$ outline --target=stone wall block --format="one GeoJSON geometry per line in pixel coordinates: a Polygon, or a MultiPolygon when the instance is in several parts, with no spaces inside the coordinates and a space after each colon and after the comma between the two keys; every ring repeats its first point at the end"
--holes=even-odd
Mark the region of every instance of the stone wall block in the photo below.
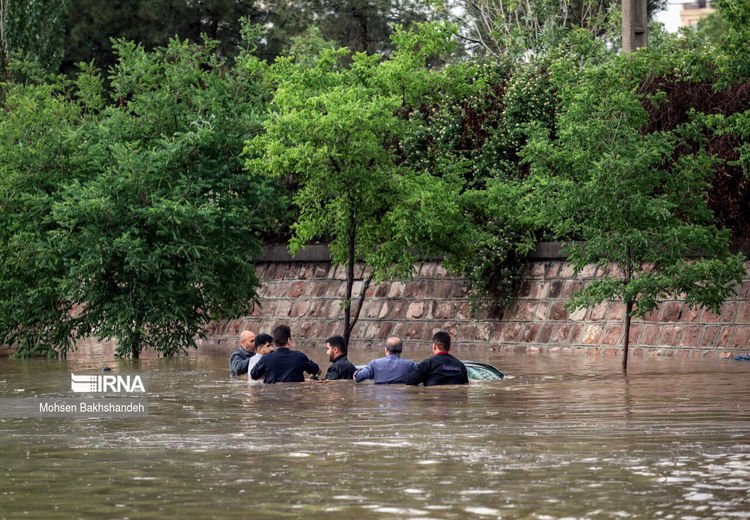
{"type": "Polygon", "coordinates": [[[563,262],[559,273],[559,277],[563,279],[572,279],[574,275],[575,271],[574,272],[574,267],[571,263],[567,262],[563,262]]]}
{"type": "Polygon", "coordinates": [[[459,304],[456,314],[456,318],[460,320],[469,320],[471,316],[471,306],[468,301],[464,301],[459,304]]]}
{"type": "Polygon", "coordinates": [[[642,332],[643,332],[644,326],[642,325],[635,325],[631,322],[629,333],[629,345],[635,345],[639,344],[639,340],[642,332]]]}
{"type": "Polygon", "coordinates": [[[431,334],[428,339],[425,330],[427,325],[423,322],[409,322],[405,330],[404,335],[404,339],[419,341],[427,341],[431,340],[431,334]]]}
{"type": "Polygon", "coordinates": [[[226,334],[231,335],[238,335],[244,328],[244,320],[232,320],[229,324],[227,328],[226,334]]]}
{"type": "Polygon", "coordinates": [[[602,344],[607,345],[617,345],[621,343],[623,335],[623,326],[618,324],[619,325],[607,325],[607,326],[602,337],[602,344]]]}
{"type": "Polygon", "coordinates": [[[436,299],[441,300],[445,300],[451,298],[454,282],[450,281],[440,280],[435,282],[435,290],[434,295],[436,299]]]}
{"type": "Polygon", "coordinates": [[[737,302],[729,302],[724,304],[721,315],[721,322],[726,323],[732,323],[734,322],[737,310],[737,302]]]}
{"type": "Polygon", "coordinates": [[[506,324],[505,329],[503,336],[503,340],[506,342],[515,342],[518,340],[522,326],[522,324],[518,322],[512,322],[506,324]]]}
{"type": "Polygon", "coordinates": [[[391,283],[388,293],[388,298],[400,298],[404,295],[405,284],[402,282],[396,281],[391,283]]]}
{"type": "Polygon", "coordinates": [[[491,336],[493,329],[492,324],[487,322],[482,322],[476,327],[475,332],[474,339],[477,341],[488,342],[491,336]]]}
{"type": "Polygon", "coordinates": [[[298,278],[302,280],[308,280],[314,278],[315,268],[313,264],[303,264],[299,271],[298,278]]]}
{"type": "Polygon", "coordinates": [[[343,312],[343,308],[342,304],[337,300],[328,302],[327,308],[325,312],[325,316],[329,319],[334,319],[343,318],[344,313],[343,312]]]}
{"type": "Polygon", "coordinates": [[[545,344],[550,342],[551,337],[554,329],[554,325],[549,323],[544,323],[541,328],[540,332],[538,334],[536,339],[537,343],[545,344]]]}
{"type": "Polygon", "coordinates": [[[397,301],[393,303],[390,313],[389,318],[395,320],[402,320],[406,319],[406,312],[408,303],[404,301],[397,301]]]}
{"type": "Polygon", "coordinates": [[[745,300],[750,298],[750,280],[746,279],[742,285],[738,288],[737,293],[737,298],[745,300]]]}
{"type": "Polygon", "coordinates": [[[414,302],[409,304],[407,309],[406,316],[407,319],[417,319],[423,317],[425,304],[422,300],[418,302],[414,302]]]}
{"type": "Polygon", "coordinates": [[[653,310],[649,312],[646,313],[642,319],[643,321],[648,322],[657,322],[658,320],[659,315],[660,311],[659,307],[658,307],[653,310]]]}
{"type": "Polygon", "coordinates": [[[584,325],[580,323],[572,324],[570,335],[568,341],[572,344],[582,343],[582,335],[584,332],[584,325]]]}
{"type": "Polygon", "coordinates": [[[680,341],[680,346],[687,347],[697,347],[699,343],[703,329],[702,327],[694,326],[689,326],[685,328],[680,341]]]}
{"type": "Polygon", "coordinates": [[[474,325],[463,325],[460,329],[458,336],[458,341],[462,342],[471,341],[474,339],[476,328],[474,325]]]}
{"type": "Polygon", "coordinates": [[[585,329],[585,331],[582,339],[582,343],[587,344],[598,344],[600,341],[603,329],[602,325],[588,325],[585,329]]]}
{"type": "Polygon", "coordinates": [[[452,301],[437,301],[436,304],[436,308],[434,314],[435,319],[441,320],[452,319],[456,317],[456,303],[452,301]]]}
{"type": "Polygon", "coordinates": [[[569,343],[568,339],[571,332],[572,326],[567,324],[558,325],[554,330],[550,339],[550,342],[555,343],[569,343]]]}
{"type": "Polygon", "coordinates": [[[330,265],[323,263],[316,263],[313,270],[312,277],[317,280],[325,279],[329,277],[330,265]]]}
{"type": "Polygon", "coordinates": [[[565,285],[563,292],[563,297],[567,300],[574,292],[579,290],[583,288],[583,283],[579,281],[568,281],[565,285]]]}
{"type": "Polygon", "coordinates": [[[425,278],[429,278],[434,277],[436,265],[437,264],[430,262],[426,263],[423,263],[419,268],[418,272],[418,276],[425,278]]]}
{"type": "Polygon", "coordinates": [[[739,326],[735,328],[734,333],[728,343],[728,348],[739,349],[746,349],[750,348],[750,326],[739,326]]]}
{"type": "Polygon", "coordinates": [[[679,321],[681,316],[682,310],[682,302],[667,302],[662,306],[662,310],[659,321],[664,322],[675,322],[679,321]]]}
{"type": "Polygon", "coordinates": [[[609,309],[609,302],[604,302],[595,305],[590,309],[589,319],[593,321],[599,321],[605,319],[608,313],[609,309]]]}
{"type": "Polygon", "coordinates": [[[527,298],[531,296],[532,280],[526,280],[521,283],[517,293],[517,298],[527,298]]]}
{"type": "Polygon", "coordinates": [[[678,326],[666,326],[662,328],[661,333],[659,337],[658,346],[677,346],[679,341],[682,330],[682,327],[678,326]]]}
{"type": "Polygon", "coordinates": [[[383,319],[387,317],[388,316],[391,309],[392,303],[389,301],[384,301],[380,310],[378,317],[379,319],[383,319]]]}
{"type": "Polygon", "coordinates": [[[682,310],[682,314],[679,320],[684,323],[697,323],[701,313],[701,307],[691,307],[685,303],[682,310]]]}
{"type": "Polygon", "coordinates": [[[715,345],[716,341],[718,335],[719,327],[715,326],[704,326],[703,329],[703,333],[699,343],[699,346],[703,348],[713,347],[715,345]]]}
{"type": "Polygon", "coordinates": [[[535,342],[537,336],[541,325],[537,323],[528,323],[524,328],[521,333],[520,337],[520,341],[526,343],[530,343],[535,342]]]}
{"type": "Polygon", "coordinates": [[[503,335],[505,327],[505,323],[500,322],[493,327],[491,336],[490,337],[490,342],[493,344],[500,344],[503,339],[503,335]]]}
{"type": "Polygon", "coordinates": [[[546,267],[545,263],[539,262],[534,262],[528,267],[527,273],[529,278],[544,278],[546,271],[546,267]]]}
{"type": "Polygon", "coordinates": [[[536,301],[522,303],[516,313],[516,319],[523,321],[529,321],[533,319],[538,305],[536,301]]]}
{"type": "Polygon", "coordinates": [[[376,286],[374,293],[374,297],[381,298],[385,297],[387,296],[389,287],[386,283],[381,283],[376,286]]]}
{"type": "Polygon", "coordinates": [[[609,315],[607,319],[611,321],[620,321],[624,320],[626,309],[625,303],[619,302],[611,302],[609,315]]]}
{"type": "Polygon", "coordinates": [[[460,282],[460,281],[453,284],[452,298],[466,298],[469,292],[469,284],[466,282],[460,282]]]}
{"type": "Polygon", "coordinates": [[[311,304],[309,300],[298,300],[293,303],[290,310],[289,315],[290,318],[297,318],[305,316],[310,308],[311,304]]]}
{"type": "Polygon", "coordinates": [[[300,297],[303,293],[305,285],[305,282],[300,281],[296,281],[291,284],[289,292],[289,296],[292,298],[296,298],[300,297]]]}
{"type": "Polygon", "coordinates": [[[366,300],[363,307],[362,313],[361,313],[364,318],[370,318],[370,319],[379,317],[382,306],[384,302],[377,300],[366,300]]]}
{"type": "Polygon", "coordinates": [[[273,316],[276,318],[287,318],[291,312],[292,302],[288,300],[281,300],[276,302],[276,305],[273,316]]]}
{"type": "Polygon", "coordinates": [[[553,261],[545,264],[545,273],[544,277],[547,279],[555,278],[558,277],[562,266],[562,261],[553,261]]]}
{"type": "Polygon", "coordinates": [[[560,321],[568,319],[568,313],[564,306],[564,302],[558,302],[551,305],[549,312],[549,320],[554,321],[560,321]]]}
{"type": "Polygon", "coordinates": [[[560,280],[555,280],[550,283],[550,286],[548,292],[548,297],[554,299],[560,297],[562,293],[564,285],[564,281],[560,280]]]}
{"type": "Polygon", "coordinates": [[[586,317],[588,309],[586,307],[582,307],[571,312],[569,316],[570,320],[577,321],[583,321],[586,317]]]}
{"type": "Polygon", "coordinates": [[[538,321],[545,321],[549,312],[550,304],[545,302],[541,302],[537,307],[532,318],[533,320],[538,321]]]}
{"type": "Polygon", "coordinates": [[[737,315],[736,317],[735,322],[739,324],[750,324],[750,302],[739,303],[737,315]]]}
{"type": "Polygon", "coordinates": [[[417,280],[407,283],[403,293],[403,297],[408,299],[411,298],[423,298],[426,293],[426,288],[427,280],[417,280]]]}
{"type": "Polygon", "coordinates": [[[660,331],[659,327],[655,325],[650,325],[645,327],[639,343],[642,345],[651,346],[656,345],[660,331]]]}
{"type": "Polygon", "coordinates": [[[434,276],[438,278],[444,278],[448,276],[448,272],[447,270],[442,264],[438,263],[435,270],[434,276]]]}
{"type": "Polygon", "coordinates": [[[704,308],[701,313],[700,320],[701,323],[717,323],[721,320],[721,316],[716,314],[708,308],[704,308]]]}
{"type": "Polygon", "coordinates": [[[594,279],[596,275],[597,271],[597,266],[594,264],[590,264],[583,267],[577,278],[584,280],[594,279]]]}

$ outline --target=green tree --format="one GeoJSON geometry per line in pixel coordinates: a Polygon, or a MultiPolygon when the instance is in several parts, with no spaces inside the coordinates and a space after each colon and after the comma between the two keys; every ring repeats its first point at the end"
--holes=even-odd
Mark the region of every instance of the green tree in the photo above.
{"type": "Polygon", "coordinates": [[[293,56],[277,61],[273,68],[280,82],[273,101],[274,112],[265,124],[266,132],[247,143],[248,167],[253,172],[274,177],[292,177],[299,186],[293,200],[299,211],[290,245],[292,252],[317,239],[329,239],[334,263],[347,266],[347,282],[344,303],[344,336],[347,342],[357,321],[365,293],[371,281],[410,273],[416,253],[395,243],[391,209],[401,203],[406,180],[413,173],[399,166],[396,143],[404,131],[405,119],[399,115],[434,94],[445,81],[443,76],[427,67],[428,57],[449,50],[453,29],[446,26],[424,26],[419,33],[399,32],[395,40],[397,49],[391,58],[381,61],[377,55],[356,53],[349,67],[341,61],[350,52],[346,48],[324,49],[312,67],[304,60],[298,64],[293,56]],[[374,268],[363,283],[358,307],[352,307],[356,263],[374,268]]]}
{"type": "Polygon", "coordinates": [[[6,97],[0,111],[0,205],[0,344],[16,345],[16,352],[29,355],[35,353],[53,353],[56,347],[63,351],[69,349],[77,327],[73,301],[62,296],[59,285],[65,274],[64,265],[49,235],[57,226],[51,214],[54,201],[58,199],[61,186],[75,178],[89,174],[80,159],[85,153],[81,129],[90,123],[91,118],[71,99],[69,90],[60,84],[28,85],[8,84],[6,97]]]}
{"type": "Polygon", "coordinates": [[[742,255],[730,255],[728,231],[716,229],[706,203],[706,193],[713,160],[704,150],[678,156],[674,153],[684,140],[689,128],[643,133],[648,117],[644,104],[663,102],[663,96],[657,94],[646,98],[638,93],[639,82],[645,75],[662,73],[658,58],[646,51],[585,68],[572,78],[562,68],[555,77],[561,78],[562,110],[557,120],[558,139],[550,139],[548,131],[537,127],[523,153],[532,170],[534,191],[528,199],[530,208],[538,208],[543,221],[562,239],[574,239],[566,248],[577,273],[589,264],[616,265],[617,269],[591,282],[571,297],[568,308],[581,308],[613,298],[625,302],[623,370],[627,370],[630,322],[632,317],[641,317],[655,308],[660,300],[670,295],[682,295],[690,306],[706,306],[717,312],[720,305],[731,294],[744,272],[742,255]]]}
{"type": "MultiPolygon", "coordinates": [[[[66,126],[56,123],[52,108],[33,134],[21,125],[22,110],[9,104],[2,120],[18,157],[12,156],[16,183],[2,189],[3,200],[15,205],[14,224],[27,230],[27,240],[12,227],[7,231],[12,241],[2,247],[16,246],[13,257],[3,254],[2,281],[1,305],[18,311],[1,320],[4,342],[16,344],[18,355],[32,354],[35,348],[65,354],[73,339],[90,335],[118,340],[117,355],[138,357],[144,348],[155,348],[161,355],[171,355],[193,346],[208,320],[246,314],[254,303],[258,283],[252,259],[260,250],[259,232],[275,218],[283,199],[276,196],[272,181],[253,178],[244,171],[240,156],[245,138],[260,131],[267,100],[266,65],[245,53],[234,68],[228,71],[216,57],[212,43],[201,46],[173,40],[168,47],[149,52],[134,43],[118,42],[115,48],[120,58],[111,75],[112,103],[103,98],[103,81],[95,67],[85,67],[70,95],[58,102],[72,122],[66,126]],[[44,172],[49,185],[46,193],[37,194],[37,184],[22,179],[23,173],[44,172]],[[42,321],[29,319],[38,310],[28,295],[42,297],[49,310],[42,321]],[[46,155],[34,153],[32,137],[46,148],[46,155]],[[41,201],[35,206],[21,205],[25,199],[41,201]],[[14,269],[28,274],[20,280],[14,269]],[[90,125],[79,124],[83,118],[90,118],[90,125]]],[[[35,99],[22,98],[22,106],[29,113],[35,99]]]]}
{"type": "Polygon", "coordinates": [[[10,79],[10,62],[20,56],[28,60],[36,61],[45,72],[56,72],[62,59],[65,23],[68,17],[70,0],[0,0],[0,74],[5,79],[10,79]]]}

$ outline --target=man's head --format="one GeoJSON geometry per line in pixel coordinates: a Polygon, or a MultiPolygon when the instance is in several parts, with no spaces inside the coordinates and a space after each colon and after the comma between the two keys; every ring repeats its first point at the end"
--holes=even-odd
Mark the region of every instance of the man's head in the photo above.
{"type": "Polygon", "coordinates": [[[255,339],[255,352],[261,355],[264,355],[274,350],[273,339],[270,335],[266,334],[259,334],[255,339]]]}
{"type": "Polygon", "coordinates": [[[400,355],[403,349],[403,343],[400,337],[396,336],[391,336],[387,338],[385,347],[388,354],[393,354],[400,355]]]}
{"type": "Polygon", "coordinates": [[[239,339],[240,345],[245,351],[250,352],[254,352],[254,348],[255,334],[251,331],[247,330],[243,330],[240,334],[239,339]]]}
{"type": "Polygon", "coordinates": [[[330,361],[334,361],[339,356],[347,354],[347,349],[344,338],[341,336],[338,335],[330,337],[326,340],[326,346],[327,348],[326,353],[329,357],[330,361]]]}
{"type": "Polygon", "coordinates": [[[447,332],[443,331],[439,331],[434,334],[433,339],[433,350],[440,351],[450,351],[451,341],[450,335],[447,332]]]}
{"type": "Polygon", "coordinates": [[[291,333],[290,328],[286,325],[280,325],[275,327],[273,331],[273,340],[274,344],[277,348],[282,347],[288,347],[290,343],[291,333]]]}

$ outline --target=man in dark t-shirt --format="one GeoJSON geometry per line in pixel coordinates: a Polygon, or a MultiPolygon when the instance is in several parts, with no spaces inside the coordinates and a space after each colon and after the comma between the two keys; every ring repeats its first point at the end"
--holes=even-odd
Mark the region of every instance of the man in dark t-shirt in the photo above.
{"type": "Polygon", "coordinates": [[[433,336],[433,356],[426,359],[417,365],[417,369],[411,373],[407,379],[406,384],[415,385],[422,383],[426,386],[464,384],[468,384],[468,373],[465,365],[449,353],[451,341],[450,335],[446,332],[440,331],[433,336]]]}
{"type": "Polygon", "coordinates": [[[347,358],[347,348],[343,336],[336,335],[331,337],[326,340],[327,353],[329,360],[333,363],[328,369],[325,379],[330,380],[343,379],[348,380],[352,379],[356,368],[347,358]]]}
{"type": "Polygon", "coordinates": [[[317,376],[320,372],[319,366],[308,358],[304,353],[290,350],[291,342],[291,335],[289,327],[285,325],[278,325],[273,332],[273,339],[276,350],[262,357],[250,372],[250,377],[255,380],[263,378],[264,383],[291,382],[304,382],[304,372],[317,376]]]}

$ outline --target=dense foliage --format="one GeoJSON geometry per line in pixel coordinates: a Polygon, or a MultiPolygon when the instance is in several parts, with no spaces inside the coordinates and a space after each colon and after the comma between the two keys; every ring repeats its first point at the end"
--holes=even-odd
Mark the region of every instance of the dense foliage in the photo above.
{"type": "MultiPolygon", "coordinates": [[[[457,44],[458,27],[447,23],[418,24],[414,30],[384,26],[373,20],[364,43],[335,20],[339,7],[387,9],[389,3],[319,2],[319,31],[285,33],[286,49],[273,63],[257,57],[269,43],[268,28],[244,24],[242,42],[232,47],[233,38],[198,44],[176,40],[154,50],[122,39],[113,43],[115,65],[106,72],[94,64],[83,65],[75,79],[42,76],[43,67],[21,60],[10,64],[15,80],[4,83],[0,128],[0,248],[0,339],[21,354],[65,352],[77,337],[92,334],[119,339],[120,355],[136,355],[151,346],[167,356],[190,345],[209,319],[248,312],[257,286],[252,261],[264,237],[283,237],[294,251],[314,241],[330,242],[334,261],[348,267],[343,334],[349,337],[358,317],[354,279],[363,278],[362,298],[369,282],[410,275],[416,261],[441,256],[449,269],[471,280],[473,301],[501,311],[513,299],[526,255],[541,238],[568,241],[574,265],[617,263],[619,270],[572,297],[572,308],[609,299],[622,299],[635,316],[643,315],[669,294],[684,294],[689,304],[717,307],[731,292],[743,269],[739,251],[748,251],[750,212],[750,60],[747,54],[749,2],[718,1],[722,31],[688,30],[676,37],[653,28],[650,48],[620,56],[598,29],[575,29],[559,23],[535,48],[528,40],[490,59],[467,59],[457,44]],[[325,39],[352,40],[343,48],[325,39]],[[368,267],[365,273],[353,272],[358,262],[368,267]]],[[[429,16],[414,6],[412,22],[429,16]]]]}

